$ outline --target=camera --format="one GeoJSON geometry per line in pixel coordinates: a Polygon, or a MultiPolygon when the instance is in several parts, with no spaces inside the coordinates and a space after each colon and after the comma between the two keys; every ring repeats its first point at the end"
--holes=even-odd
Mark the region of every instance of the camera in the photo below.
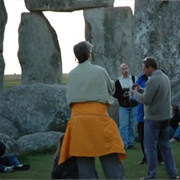
{"type": "Polygon", "coordinates": [[[131,89],[127,88],[123,88],[124,94],[126,96],[130,95],[129,94],[129,90],[131,89]]]}

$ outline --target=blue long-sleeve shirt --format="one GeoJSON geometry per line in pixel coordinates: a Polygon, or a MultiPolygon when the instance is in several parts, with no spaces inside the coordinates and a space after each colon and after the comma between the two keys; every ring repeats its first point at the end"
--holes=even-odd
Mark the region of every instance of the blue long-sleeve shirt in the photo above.
{"type": "MultiPolygon", "coordinates": [[[[137,121],[140,122],[144,122],[144,105],[142,103],[138,103],[137,117],[137,121]]],[[[145,84],[148,78],[145,74],[141,74],[137,80],[136,83],[142,87],[143,89],[145,86],[145,84]]]]}

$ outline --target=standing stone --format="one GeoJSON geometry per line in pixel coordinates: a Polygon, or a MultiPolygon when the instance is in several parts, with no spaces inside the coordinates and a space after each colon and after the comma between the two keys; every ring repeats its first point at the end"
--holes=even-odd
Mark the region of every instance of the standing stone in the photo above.
{"type": "Polygon", "coordinates": [[[137,67],[137,71],[141,72],[141,66],[143,58],[147,56],[151,56],[155,57],[158,61],[161,69],[163,69],[170,79],[172,88],[172,102],[176,103],[176,104],[180,105],[179,99],[180,93],[179,88],[180,90],[180,70],[179,72],[180,66],[180,12],[179,14],[180,6],[180,1],[164,1],[150,0],[152,1],[146,0],[136,0],[135,5],[135,32],[134,30],[135,37],[136,57],[137,67]]]}
{"type": "Polygon", "coordinates": [[[54,0],[56,1],[48,0],[38,0],[40,1],[34,0],[25,0],[25,4],[27,9],[30,11],[55,11],[62,12],[67,11],[71,12],[72,11],[86,9],[90,8],[105,7],[113,7],[114,1],[115,0],[54,0]]]}
{"type": "Polygon", "coordinates": [[[0,51],[0,89],[4,88],[3,87],[4,81],[4,74],[5,64],[3,56],[3,55],[0,51]]]}
{"type": "MultiPolygon", "coordinates": [[[[85,26],[85,36],[86,40],[93,44],[93,63],[101,66],[105,68],[109,74],[112,79],[116,80],[120,76],[120,72],[119,68],[121,63],[127,63],[130,68],[132,73],[134,73],[134,64],[135,60],[134,55],[133,33],[133,17],[132,12],[130,7],[117,7],[115,8],[100,8],[88,10],[84,10],[85,26]]],[[[119,106],[116,100],[114,104],[109,110],[109,114],[115,121],[118,126],[119,118],[119,106]]]]}
{"type": "Polygon", "coordinates": [[[111,78],[115,80],[120,74],[119,70],[120,64],[124,62],[128,64],[130,68],[132,73],[134,73],[134,64],[135,60],[134,55],[133,33],[133,18],[132,11],[130,7],[117,7],[115,8],[100,8],[88,10],[84,10],[85,26],[85,34],[86,40],[93,44],[93,63],[101,66],[105,68],[108,72],[111,78]]]}
{"type": "Polygon", "coordinates": [[[3,52],[3,48],[4,34],[5,28],[7,21],[7,14],[6,9],[4,5],[4,1],[2,0],[0,0],[0,52],[2,53],[3,52]]]}
{"type": "Polygon", "coordinates": [[[4,73],[5,65],[5,64],[3,56],[3,48],[4,34],[5,28],[7,21],[7,14],[6,9],[4,5],[4,1],[2,0],[0,0],[0,90],[3,86],[4,73]]]}
{"type": "Polygon", "coordinates": [[[21,22],[19,28],[19,45],[18,56],[19,60],[22,70],[22,84],[40,83],[44,83],[51,84],[57,83],[57,84],[61,82],[62,74],[62,66],[60,49],[56,33],[53,28],[43,14],[39,13],[32,12],[30,13],[22,13],[21,18],[21,22]]]}

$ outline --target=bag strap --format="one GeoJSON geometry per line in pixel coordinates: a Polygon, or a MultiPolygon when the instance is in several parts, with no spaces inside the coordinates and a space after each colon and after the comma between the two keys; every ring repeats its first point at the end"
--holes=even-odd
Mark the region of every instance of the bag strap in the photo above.
{"type": "Polygon", "coordinates": [[[135,82],[135,76],[133,74],[132,77],[133,85],[135,82]]]}

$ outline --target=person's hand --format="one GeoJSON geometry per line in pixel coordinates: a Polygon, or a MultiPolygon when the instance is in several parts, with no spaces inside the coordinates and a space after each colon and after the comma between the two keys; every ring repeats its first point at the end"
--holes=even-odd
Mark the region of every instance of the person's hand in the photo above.
{"type": "Polygon", "coordinates": [[[137,84],[133,84],[131,89],[136,91],[140,91],[141,89],[141,87],[137,84]]]}

